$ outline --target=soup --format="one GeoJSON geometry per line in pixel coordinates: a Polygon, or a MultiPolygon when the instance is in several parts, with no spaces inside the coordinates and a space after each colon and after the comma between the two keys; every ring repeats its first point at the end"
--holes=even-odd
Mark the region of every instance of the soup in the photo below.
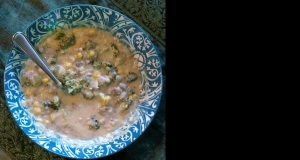
{"type": "Polygon", "coordinates": [[[40,40],[36,47],[37,50],[48,64],[51,70],[54,74],[62,83],[64,87],[60,88],[43,71],[30,59],[27,60],[22,74],[21,83],[25,99],[25,105],[35,116],[37,121],[44,123],[47,128],[68,136],[80,139],[90,139],[107,134],[121,126],[128,117],[130,112],[137,106],[139,97],[140,77],[136,59],[133,58],[133,55],[128,48],[115,37],[106,31],[93,28],[73,28],[62,30],[56,30],[50,35],[40,40]]]}

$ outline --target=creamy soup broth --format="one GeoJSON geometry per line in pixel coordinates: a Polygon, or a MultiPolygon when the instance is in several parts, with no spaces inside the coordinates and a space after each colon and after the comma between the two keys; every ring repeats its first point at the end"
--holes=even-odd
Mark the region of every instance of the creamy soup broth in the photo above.
{"type": "Polygon", "coordinates": [[[48,63],[51,70],[59,79],[64,85],[63,89],[59,88],[31,59],[27,59],[22,75],[22,80],[21,82],[25,97],[25,104],[35,116],[37,121],[43,122],[46,127],[60,133],[65,134],[71,137],[82,139],[89,139],[106,134],[121,126],[128,117],[129,113],[135,108],[138,102],[139,93],[140,77],[137,62],[128,48],[115,37],[105,31],[92,28],[72,28],[74,29],[58,30],[41,40],[36,46],[37,50],[48,63]]]}

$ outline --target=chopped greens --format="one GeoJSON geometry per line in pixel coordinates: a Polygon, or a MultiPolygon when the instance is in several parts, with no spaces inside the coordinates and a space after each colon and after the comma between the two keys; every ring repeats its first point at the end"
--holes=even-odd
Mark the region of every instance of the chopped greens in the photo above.
{"type": "Polygon", "coordinates": [[[100,124],[98,119],[94,116],[92,116],[88,121],[87,123],[90,130],[92,130],[90,129],[96,130],[100,128],[100,124]]]}
{"type": "Polygon", "coordinates": [[[73,95],[75,95],[80,92],[83,86],[82,85],[80,82],[80,80],[74,79],[66,79],[65,83],[64,81],[63,84],[63,91],[66,93],[73,95]]]}
{"type": "Polygon", "coordinates": [[[112,43],[111,46],[111,48],[113,53],[113,57],[116,58],[118,56],[119,52],[118,48],[117,48],[116,44],[112,43]]]}
{"type": "Polygon", "coordinates": [[[130,97],[132,96],[128,97],[124,100],[125,101],[120,104],[120,108],[122,111],[128,109],[129,107],[132,103],[132,97],[130,97]]]}
{"type": "Polygon", "coordinates": [[[98,61],[93,61],[91,62],[94,68],[99,69],[101,68],[101,63],[98,61]]]}
{"type": "Polygon", "coordinates": [[[57,61],[56,58],[52,57],[50,60],[50,64],[56,64],[57,61]]]}
{"type": "Polygon", "coordinates": [[[64,77],[66,73],[66,72],[65,68],[60,65],[59,65],[55,66],[55,67],[52,72],[53,72],[54,75],[60,80],[62,80],[64,77]]]}
{"type": "Polygon", "coordinates": [[[86,41],[88,42],[85,42],[83,49],[84,50],[90,50],[95,48],[96,47],[96,43],[90,40],[86,41]]]}
{"type": "Polygon", "coordinates": [[[65,36],[65,33],[62,31],[58,31],[56,34],[54,39],[57,40],[59,40],[65,36]]]}
{"type": "Polygon", "coordinates": [[[66,49],[75,44],[76,40],[75,42],[75,38],[74,34],[70,34],[72,35],[66,35],[62,36],[59,40],[60,40],[59,45],[61,49],[66,49]]]}
{"type": "Polygon", "coordinates": [[[108,67],[112,67],[112,63],[108,61],[103,61],[102,64],[103,66],[108,67]]]}
{"type": "Polygon", "coordinates": [[[58,110],[61,104],[61,101],[59,97],[58,96],[54,96],[52,100],[45,102],[43,104],[44,107],[48,107],[54,109],[54,110],[58,110]]]}
{"type": "Polygon", "coordinates": [[[85,76],[80,80],[80,84],[84,87],[85,87],[85,88],[89,86],[91,81],[91,77],[87,76],[85,76]]]}
{"type": "Polygon", "coordinates": [[[95,96],[92,90],[88,89],[89,88],[85,88],[81,90],[81,95],[86,99],[93,99],[95,96]]]}
{"type": "Polygon", "coordinates": [[[138,76],[137,74],[133,72],[129,72],[127,76],[126,75],[126,79],[128,83],[132,82],[136,80],[138,76]]]}

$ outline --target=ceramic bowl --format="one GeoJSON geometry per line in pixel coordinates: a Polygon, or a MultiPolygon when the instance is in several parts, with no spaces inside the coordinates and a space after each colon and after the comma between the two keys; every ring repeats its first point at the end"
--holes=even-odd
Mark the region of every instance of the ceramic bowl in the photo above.
{"type": "Polygon", "coordinates": [[[132,50],[133,55],[138,61],[138,65],[141,76],[140,96],[139,100],[140,104],[130,113],[130,116],[126,122],[125,128],[121,127],[103,136],[88,140],[73,139],[49,129],[42,125],[37,125],[35,117],[27,108],[22,105],[24,98],[24,94],[20,82],[21,74],[28,56],[15,46],[12,47],[5,67],[4,84],[6,101],[13,118],[23,132],[34,142],[41,147],[52,153],[68,158],[79,159],[93,159],[108,156],[117,152],[125,148],[136,140],[147,128],[155,116],[157,110],[160,102],[162,91],[162,72],[158,55],[154,45],[143,29],[131,19],[118,12],[106,7],[91,5],[73,5],[55,9],[43,15],[30,24],[23,32],[28,38],[33,45],[34,45],[48,32],[58,28],[63,28],[90,27],[107,30],[113,35],[117,37],[132,50]],[[125,130],[125,134],[119,134],[121,130],[125,130]]]}

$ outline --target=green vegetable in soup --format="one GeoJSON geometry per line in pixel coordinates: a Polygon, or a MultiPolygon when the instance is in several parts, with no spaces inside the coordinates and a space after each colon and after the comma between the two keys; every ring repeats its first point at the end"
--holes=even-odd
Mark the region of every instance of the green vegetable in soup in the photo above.
{"type": "Polygon", "coordinates": [[[85,42],[83,49],[84,50],[88,50],[95,49],[96,45],[96,43],[90,40],[86,41],[88,42],[85,42]]]}
{"type": "Polygon", "coordinates": [[[66,73],[66,72],[65,68],[60,65],[58,65],[52,70],[54,71],[52,71],[55,76],[60,80],[61,80],[65,77],[66,73]]]}
{"type": "Polygon", "coordinates": [[[54,96],[52,100],[48,101],[43,103],[44,107],[48,107],[54,109],[54,110],[58,110],[61,104],[61,101],[59,97],[58,96],[54,96]]]}
{"type": "Polygon", "coordinates": [[[42,77],[35,73],[31,75],[32,74],[26,73],[23,75],[23,84],[25,85],[37,87],[42,85],[43,81],[42,83],[42,77]]]}
{"type": "Polygon", "coordinates": [[[115,60],[115,65],[121,65],[125,62],[127,58],[125,54],[119,51],[118,47],[113,43],[112,42],[111,47],[113,53],[113,57],[115,60]]]}
{"type": "Polygon", "coordinates": [[[52,57],[50,60],[50,64],[56,64],[57,61],[56,58],[52,57]]]}
{"type": "Polygon", "coordinates": [[[128,93],[132,95],[135,94],[134,90],[133,90],[129,88],[126,89],[127,93],[128,93]]]}
{"type": "Polygon", "coordinates": [[[82,85],[80,81],[81,80],[74,79],[70,79],[66,77],[65,79],[66,80],[62,82],[63,84],[63,91],[68,94],[75,95],[80,92],[83,86],[82,85]]]}
{"type": "Polygon", "coordinates": [[[74,34],[70,34],[72,35],[66,35],[61,38],[60,39],[59,45],[61,49],[66,49],[75,44],[76,40],[75,42],[75,38],[74,34]]]}
{"type": "Polygon", "coordinates": [[[118,75],[117,71],[115,69],[111,69],[110,71],[109,69],[108,76],[109,78],[113,83],[116,79],[117,74],[118,75]]]}
{"type": "Polygon", "coordinates": [[[121,103],[120,106],[120,110],[123,110],[121,111],[128,109],[130,105],[131,105],[133,100],[132,97],[133,96],[131,96],[127,97],[124,101],[124,102],[121,103]]]}
{"type": "Polygon", "coordinates": [[[42,85],[42,77],[36,74],[31,78],[33,79],[32,84],[33,86],[37,87],[42,85]]]}
{"type": "Polygon", "coordinates": [[[119,55],[119,51],[116,45],[117,44],[112,43],[111,45],[111,49],[113,53],[113,57],[115,58],[119,55]]]}
{"type": "Polygon", "coordinates": [[[85,88],[81,90],[81,94],[85,99],[89,99],[89,100],[94,98],[95,96],[92,90],[88,89],[89,88],[85,88]]]}
{"type": "Polygon", "coordinates": [[[127,76],[126,77],[127,82],[129,83],[135,81],[138,77],[138,75],[134,72],[129,72],[127,76]]]}
{"type": "Polygon", "coordinates": [[[84,88],[88,88],[90,84],[91,79],[92,78],[88,76],[84,76],[80,81],[80,83],[84,88]]]}
{"type": "Polygon", "coordinates": [[[89,64],[92,64],[93,67],[97,69],[100,69],[102,65],[101,64],[97,59],[92,59],[94,60],[91,60],[89,64]]]}
{"type": "Polygon", "coordinates": [[[102,66],[105,70],[110,71],[113,67],[112,63],[108,61],[102,61],[101,66],[102,64],[102,66]]]}
{"type": "Polygon", "coordinates": [[[59,40],[63,38],[65,35],[66,34],[62,31],[58,31],[55,35],[55,39],[54,37],[55,40],[59,40]]]}
{"type": "Polygon", "coordinates": [[[100,128],[100,124],[98,119],[94,116],[92,116],[88,121],[87,123],[89,127],[90,131],[91,129],[96,130],[100,128]]]}
{"type": "Polygon", "coordinates": [[[102,64],[102,66],[107,67],[111,67],[109,68],[113,67],[112,63],[108,61],[103,61],[102,64]]]}

